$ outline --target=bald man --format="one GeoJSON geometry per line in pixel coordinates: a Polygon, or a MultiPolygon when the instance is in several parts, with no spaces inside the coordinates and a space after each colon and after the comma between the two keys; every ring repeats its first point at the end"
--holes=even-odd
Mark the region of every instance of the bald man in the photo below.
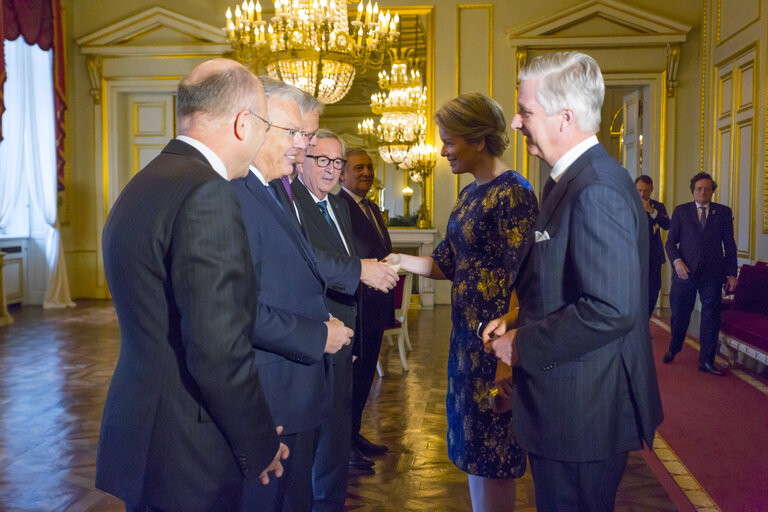
{"type": "Polygon", "coordinates": [[[244,482],[260,478],[265,485],[269,480],[268,470],[281,474],[280,460],[288,454],[278,439],[254,361],[254,352],[250,343],[255,314],[254,277],[239,201],[228,180],[246,175],[249,163],[263,143],[267,125],[256,116],[266,117],[266,100],[260,82],[240,64],[223,58],[202,63],[181,81],[178,89],[177,122],[180,135],[127,184],[113,206],[102,232],[105,272],[121,328],[121,351],[104,407],[97,460],[96,486],[124,500],[128,511],[236,511],[241,505],[244,482]]]}

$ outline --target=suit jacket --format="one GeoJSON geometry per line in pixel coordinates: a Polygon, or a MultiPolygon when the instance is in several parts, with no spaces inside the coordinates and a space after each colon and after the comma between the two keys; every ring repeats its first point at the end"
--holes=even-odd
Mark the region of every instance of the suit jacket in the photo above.
{"type": "MultiPolygon", "coordinates": [[[[250,171],[247,177],[232,181],[241,205],[257,283],[253,290],[258,299],[257,315],[253,332],[253,344],[256,349],[256,364],[262,379],[266,397],[276,425],[283,425],[285,434],[305,431],[320,425],[326,416],[332,375],[325,363],[324,352],[327,336],[327,328],[324,323],[329,317],[325,296],[326,286],[319,269],[315,253],[289,216],[288,204],[278,205],[263,183],[250,171]]],[[[359,281],[359,266],[356,275],[350,271],[344,286],[348,293],[354,293],[359,281]]]]}
{"type": "MultiPolygon", "coordinates": [[[[342,188],[336,196],[345,201],[349,209],[352,226],[353,243],[358,256],[362,258],[373,258],[380,260],[392,252],[391,240],[378,207],[371,208],[384,237],[383,241],[376,227],[369,219],[351,196],[342,188]]],[[[361,332],[364,323],[372,332],[394,324],[394,295],[392,291],[385,293],[361,284],[361,306],[358,316],[358,327],[357,332],[361,332]]]]}
{"type": "Polygon", "coordinates": [[[515,370],[514,424],[518,442],[527,451],[554,460],[580,462],[604,459],[617,453],[639,448],[643,440],[650,446],[662,415],[647,318],[648,286],[648,226],[640,199],[626,171],[598,144],[587,150],[567,169],[542,205],[530,237],[516,285],[520,302],[519,327],[515,338],[521,366],[515,370]]]}
{"type": "Polygon", "coordinates": [[[657,268],[664,264],[665,260],[664,248],[661,236],[661,230],[668,230],[670,227],[670,219],[663,204],[657,200],[650,199],[651,204],[657,212],[656,218],[652,218],[646,211],[649,227],[649,266],[651,272],[658,271],[657,268]]]}
{"type": "MultiPolygon", "coordinates": [[[[710,206],[706,226],[702,228],[695,201],[678,206],[674,209],[666,245],[667,254],[672,263],[679,257],[697,277],[725,281],[726,276],[737,276],[737,250],[734,236],[732,211],[729,207],[712,202],[710,206]]],[[[673,272],[673,281],[680,278],[673,272]]]]}
{"type": "Polygon", "coordinates": [[[96,486],[133,504],[147,503],[164,510],[228,510],[238,507],[244,478],[255,477],[272,462],[278,447],[275,429],[261,387],[250,342],[255,311],[254,278],[239,205],[231,186],[221,178],[195,148],[175,139],[127,184],[112,208],[102,232],[105,272],[121,327],[121,351],[104,407],[97,460],[96,486]]]}
{"type": "MultiPolygon", "coordinates": [[[[299,179],[295,179],[291,186],[293,196],[301,218],[301,224],[305,234],[313,249],[320,253],[329,253],[347,256],[356,256],[353,240],[349,210],[347,204],[334,195],[329,194],[326,199],[338,222],[341,233],[346,241],[349,248],[349,252],[337,234],[328,223],[310,193],[305,186],[299,179]]],[[[354,330],[356,325],[358,294],[350,295],[333,288],[329,288],[326,293],[329,311],[332,315],[340,320],[348,327],[354,330]]],[[[356,355],[360,356],[360,344],[357,336],[352,345],[344,347],[330,358],[336,365],[343,360],[349,359],[352,352],[356,355]]]]}

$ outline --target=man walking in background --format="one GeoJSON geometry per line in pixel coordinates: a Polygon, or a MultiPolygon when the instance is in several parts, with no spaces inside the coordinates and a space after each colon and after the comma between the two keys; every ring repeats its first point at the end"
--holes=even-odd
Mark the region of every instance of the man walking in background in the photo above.
{"type": "Polygon", "coordinates": [[[711,201],[717,185],[709,174],[701,172],[692,177],[690,187],[695,201],[675,207],[673,212],[669,234],[666,245],[667,254],[674,267],[670,292],[671,318],[671,336],[669,349],[663,357],[663,363],[671,363],[682,348],[698,292],[702,306],[699,339],[700,343],[699,370],[717,376],[723,375],[713,364],[717,353],[720,322],[721,291],[724,285],[727,292],[735,291],[737,283],[737,252],[734,235],[732,210],[726,206],[711,201]]]}
{"type": "Polygon", "coordinates": [[[635,186],[647,215],[649,230],[649,318],[653,314],[661,287],[661,268],[665,261],[664,248],[661,237],[661,230],[669,230],[670,221],[663,203],[650,198],[653,192],[653,181],[651,177],[646,175],[641,175],[635,181],[635,186]]]}

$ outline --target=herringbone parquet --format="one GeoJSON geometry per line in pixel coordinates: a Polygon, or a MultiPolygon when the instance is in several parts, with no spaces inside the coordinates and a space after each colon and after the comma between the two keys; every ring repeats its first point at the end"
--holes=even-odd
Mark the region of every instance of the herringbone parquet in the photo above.
{"type": "MultiPolygon", "coordinates": [[[[96,448],[102,406],[119,350],[119,327],[110,301],[78,301],[78,308],[46,311],[36,306],[11,309],[16,323],[0,328],[0,511],[103,511],[124,510],[121,502],[93,488],[96,448]]],[[[383,358],[389,371],[383,379],[376,378],[364,419],[363,431],[370,439],[389,445],[389,453],[377,459],[375,475],[351,477],[346,510],[351,511],[471,511],[466,476],[447,460],[445,442],[445,393],[450,311],[445,305],[431,310],[413,311],[409,319],[413,349],[409,356],[410,373],[403,373],[395,350],[385,348],[383,358]]],[[[676,510],[640,456],[632,455],[618,495],[617,511],[676,510]]],[[[528,473],[518,483],[516,511],[535,511],[532,482],[528,473]]]]}

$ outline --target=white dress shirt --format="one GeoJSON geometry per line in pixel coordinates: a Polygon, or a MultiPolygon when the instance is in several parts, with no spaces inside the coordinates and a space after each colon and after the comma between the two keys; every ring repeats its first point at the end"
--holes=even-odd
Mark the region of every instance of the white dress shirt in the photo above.
{"type": "Polygon", "coordinates": [[[188,136],[180,135],[176,139],[192,146],[203,154],[203,155],[216,172],[226,180],[229,180],[226,168],[223,162],[214,151],[201,142],[188,136]]]}
{"type": "Polygon", "coordinates": [[[580,156],[590,148],[598,143],[598,138],[594,135],[584,140],[565,153],[555,164],[551,171],[550,175],[555,182],[559,181],[559,180],[571,164],[577,160],[580,156]]]}

